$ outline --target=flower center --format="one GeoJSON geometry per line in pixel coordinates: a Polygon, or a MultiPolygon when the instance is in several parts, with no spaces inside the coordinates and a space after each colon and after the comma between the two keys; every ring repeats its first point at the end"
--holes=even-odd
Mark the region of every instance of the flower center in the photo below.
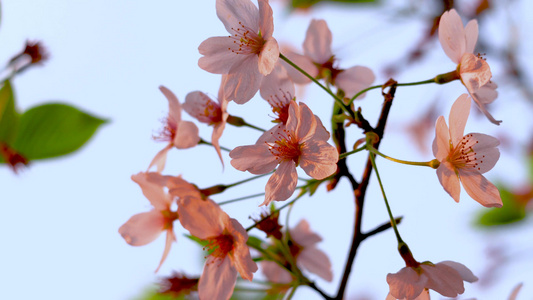
{"type": "Polygon", "coordinates": [[[176,134],[177,128],[177,123],[172,120],[168,117],[167,117],[165,121],[163,121],[165,125],[164,126],[164,127],[157,136],[153,136],[153,139],[158,141],[162,141],[171,142],[174,140],[176,134]]]}
{"type": "Polygon", "coordinates": [[[269,99],[267,100],[272,107],[272,112],[278,116],[273,122],[285,124],[287,123],[289,113],[290,100],[291,102],[294,98],[289,92],[281,91],[283,95],[281,98],[278,94],[274,95],[271,95],[269,99]]]}
{"type": "Polygon", "coordinates": [[[220,259],[224,259],[228,253],[234,249],[234,240],[232,234],[223,234],[208,240],[208,244],[205,246],[212,252],[210,255],[220,259]]]}
{"type": "Polygon", "coordinates": [[[301,146],[296,137],[292,133],[285,129],[283,129],[283,132],[278,134],[277,140],[273,143],[267,143],[269,147],[269,150],[273,156],[274,155],[276,160],[285,161],[292,160],[298,165],[301,154],[301,146]]]}
{"type": "Polygon", "coordinates": [[[0,155],[8,164],[12,169],[15,173],[23,166],[27,165],[29,162],[27,158],[20,154],[10,147],[5,143],[0,142],[0,155]]]}
{"type": "Polygon", "coordinates": [[[473,147],[476,144],[480,142],[472,138],[472,134],[468,134],[462,138],[460,142],[454,147],[450,144],[451,149],[450,154],[448,160],[455,168],[462,169],[477,169],[479,172],[480,168],[479,165],[483,163],[483,159],[485,156],[478,157],[473,147]]]}
{"type": "Polygon", "coordinates": [[[231,47],[227,49],[236,54],[258,54],[260,53],[264,43],[263,39],[259,35],[240,22],[236,29],[232,27],[233,35],[229,36],[233,41],[234,45],[233,50],[231,47]]]}

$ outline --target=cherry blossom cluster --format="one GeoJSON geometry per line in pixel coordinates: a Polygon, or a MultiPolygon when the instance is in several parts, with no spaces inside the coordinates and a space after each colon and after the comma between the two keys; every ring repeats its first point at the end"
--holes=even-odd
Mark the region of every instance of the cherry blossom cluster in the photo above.
{"type": "MultiPolygon", "coordinates": [[[[386,84],[373,86],[376,77],[370,68],[363,66],[340,68],[331,48],[332,34],[325,20],[311,20],[303,44],[303,54],[289,51],[283,54],[274,35],[273,11],[267,0],[258,0],[258,7],[249,0],[216,0],[216,12],[230,36],[208,38],[199,45],[199,67],[208,72],[221,75],[221,83],[216,101],[199,91],[190,92],[183,103],[166,87],[159,87],[169,104],[169,112],[163,129],[157,139],[168,143],[152,160],[146,171],[131,176],[154,208],[150,211],[134,215],[118,230],[127,243],[133,246],[142,246],[154,241],[162,232],[166,232],[166,245],[156,273],[165,260],[176,237],[173,227],[179,224],[208,251],[202,275],[196,280],[176,276],[173,280],[186,293],[197,291],[200,299],[230,299],[238,277],[251,281],[259,267],[270,283],[270,293],[286,293],[299,285],[307,285],[326,299],[342,299],[356,250],[362,240],[392,227],[397,236],[399,253],[407,265],[399,273],[383,275],[390,287],[387,299],[429,299],[429,289],[449,298],[464,293],[464,281],[473,282],[478,278],[464,265],[449,260],[438,263],[417,261],[399,234],[396,221],[389,209],[390,222],[371,232],[361,233],[361,213],[355,223],[353,245],[337,295],[329,296],[307,277],[307,272],[314,273],[324,280],[333,281],[329,256],[316,246],[323,239],[312,231],[309,221],[303,219],[292,229],[279,224],[279,211],[306,194],[310,195],[324,182],[330,191],[343,176],[350,181],[357,209],[362,210],[365,192],[373,169],[378,175],[374,157],[379,155],[400,163],[434,168],[445,191],[458,203],[461,183],[469,196],[485,207],[502,207],[502,201],[498,189],[482,175],[494,167],[499,157],[499,140],[481,133],[464,134],[472,100],[493,124],[500,124],[488,111],[486,105],[497,99],[496,84],[491,81],[492,74],[485,59],[474,53],[478,32],[478,24],[474,19],[464,26],[458,13],[453,9],[442,14],[439,26],[439,39],[445,54],[458,66],[452,71],[418,83],[401,84],[391,79],[386,84]],[[229,153],[231,167],[259,176],[269,175],[261,205],[268,209],[249,229],[227,214],[211,197],[228,189],[242,187],[240,183],[215,186],[203,189],[179,176],[162,175],[169,150],[190,148],[202,143],[212,145],[224,166],[224,158],[219,141],[227,125],[254,127],[240,118],[229,114],[227,105],[231,101],[244,105],[258,93],[271,105],[275,125],[261,134],[253,145],[236,145],[229,153]],[[394,91],[404,85],[443,84],[460,79],[468,93],[459,96],[451,108],[447,124],[442,115],[436,121],[433,148],[434,160],[427,162],[410,162],[394,159],[378,151],[394,91]],[[316,83],[325,91],[323,95],[334,103],[332,119],[324,123],[312,110],[315,104],[299,102],[295,95],[295,84],[303,84],[316,83]],[[371,126],[353,100],[362,99],[369,90],[382,88],[385,107],[376,126],[371,126]],[[347,167],[347,158],[360,152],[368,154],[368,163],[361,180],[356,180],[347,167]],[[201,139],[196,123],[182,120],[182,109],[199,122],[214,127],[210,143],[201,139]],[[357,127],[367,136],[348,152],[344,138],[348,127],[357,127]],[[303,187],[299,187],[298,167],[309,176],[303,187]],[[267,240],[247,234],[254,228],[266,233],[267,240]],[[328,131],[324,124],[337,123],[328,131]],[[276,209],[276,203],[285,201],[284,205],[276,209]]],[[[378,177],[386,201],[385,192],[378,177]]]]}

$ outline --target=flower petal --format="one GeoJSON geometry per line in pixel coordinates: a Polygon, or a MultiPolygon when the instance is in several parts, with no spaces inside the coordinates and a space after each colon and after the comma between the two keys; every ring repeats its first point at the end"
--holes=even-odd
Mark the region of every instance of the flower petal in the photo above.
{"type": "Polygon", "coordinates": [[[443,264],[448,266],[452,268],[458,272],[461,276],[463,280],[472,283],[472,282],[476,282],[478,279],[467,267],[460,263],[452,261],[444,261],[436,264],[439,265],[443,264]]]}
{"type": "Polygon", "coordinates": [[[442,161],[446,159],[450,152],[450,133],[443,116],[441,116],[436,120],[435,131],[436,131],[435,136],[432,146],[433,153],[436,159],[442,162],[442,161]]]}
{"type": "Polygon", "coordinates": [[[190,115],[195,118],[200,122],[210,124],[213,120],[211,115],[213,111],[220,111],[220,107],[218,103],[210,99],[205,93],[198,91],[194,91],[187,94],[183,105],[183,109],[190,115]],[[209,110],[206,108],[212,108],[209,110]]]}
{"type": "Polygon", "coordinates": [[[298,255],[297,260],[297,264],[301,265],[302,267],[315,274],[327,281],[330,282],[333,280],[333,276],[331,263],[328,257],[325,253],[318,249],[312,247],[310,248],[306,248],[298,255]]]}
{"type": "Polygon", "coordinates": [[[458,64],[462,56],[465,52],[466,47],[465,38],[465,30],[462,21],[460,17],[454,9],[444,12],[440,19],[439,26],[438,30],[439,40],[444,51],[449,58],[454,62],[458,64]]]}
{"type": "Polygon", "coordinates": [[[490,68],[487,62],[483,59],[478,57],[473,54],[469,53],[465,53],[462,57],[460,63],[459,71],[462,83],[464,84],[470,94],[476,93],[482,86],[489,82],[492,76],[490,68]]]}
{"type": "Polygon", "coordinates": [[[426,276],[420,276],[416,271],[409,267],[404,267],[398,272],[394,274],[389,273],[386,278],[387,283],[389,284],[390,294],[397,299],[413,299],[421,294],[423,291],[428,279],[426,276]]]}
{"type": "Polygon", "coordinates": [[[155,272],[156,273],[158,272],[163,263],[166,259],[169,253],[172,243],[176,241],[176,237],[174,233],[172,228],[170,228],[165,231],[167,231],[165,247],[161,260],[155,272]]]}
{"type": "Polygon", "coordinates": [[[478,25],[477,20],[473,19],[475,20],[470,20],[467,24],[465,28],[465,52],[468,53],[473,53],[477,42],[478,36],[478,25]]]}
{"type": "Polygon", "coordinates": [[[229,154],[232,159],[230,163],[235,169],[242,171],[248,171],[253,174],[264,174],[269,172],[273,170],[278,164],[278,162],[272,154],[266,144],[239,146],[232,150],[229,154]]]}
{"type": "MultiPolygon", "coordinates": [[[[373,72],[370,68],[362,66],[354,66],[343,71],[338,74],[335,80],[335,84],[337,87],[345,92],[345,97],[350,98],[354,96],[359,92],[364,89],[368,88],[375,81],[375,76],[373,72]]],[[[367,93],[364,93],[359,96],[355,99],[363,99],[367,93]]]]}
{"type": "Polygon", "coordinates": [[[274,28],[273,17],[273,12],[271,7],[269,4],[268,0],[258,0],[259,12],[259,27],[262,37],[266,39],[270,38],[272,36],[274,28]]]}
{"type": "Polygon", "coordinates": [[[212,135],[211,142],[215,149],[222,163],[223,168],[224,166],[224,162],[221,154],[221,150],[219,142],[219,140],[225,128],[226,123],[225,121],[220,123],[219,123],[214,126],[212,135]]]}
{"type": "Polygon", "coordinates": [[[268,205],[272,200],[278,201],[282,201],[287,199],[293,194],[296,187],[297,181],[297,176],[296,167],[294,161],[290,160],[291,161],[284,161],[279,164],[279,166],[273,174],[269,179],[266,185],[265,190],[265,198],[264,202],[260,205],[268,205]]]}
{"type": "Polygon", "coordinates": [[[337,164],[339,157],[337,149],[326,142],[312,139],[302,144],[302,153],[300,159],[300,166],[307,174],[315,179],[323,179],[333,174],[337,169],[337,164]]]}
{"type": "Polygon", "coordinates": [[[453,145],[456,146],[462,139],[464,135],[464,131],[467,121],[470,112],[471,102],[467,94],[461,94],[457,99],[452,106],[449,117],[449,121],[450,127],[449,126],[450,136],[453,145]]]}
{"type": "Polygon", "coordinates": [[[469,194],[471,198],[475,200],[485,207],[502,207],[503,204],[498,189],[482,175],[476,172],[465,172],[459,169],[459,175],[465,191],[469,194]]]}
{"type": "Polygon", "coordinates": [[[168,151],[173,147],[173,143],[169,143],[167,146],[158,152],[151,162],[147,170],[151,170],[152,166],[156,165],[157,172],[161,172],[164,168],[166,163],[166,159],[168,151]]]}
{"type": "Polygon", "coordinates": [[[216,299],[225,300],[230,299],[236,282],[237,272],[231,263],[229,257],[227,257],[222,260],[209,256],[204,266],[203,272],[199,280],[198,287],[199,299],[216,299]]]}
{"type": "Polygon", "coordinates": [[[237,28],[241,28],[241,24],[256,34],[259,30],[259,10],[250,0],[216,0],[216,10],[218,18],[220,19],[229,33],[233,33],[237,28]]]}
{"type": "Polygon", "coordinates": [[[183,227],[189,231],[192,235],[202,239],[206,239],[220,235],[224,229],[229,220],[228,216],[216,203],[209,199],[204,200],[193,197],[186,197],[178,200],[178,210],[179,220],[183,227]]]}
{"type": "Polygon", "coordinates": [[[205,71],[216,74],[228,74],[231,68],[242,59],[241,55],[232,52],[236,46],[233,39],[226,36],[224,37],[211,37],[201,43],[198,48],[200,54],[203,55],[198,62],[198,66],[205,71]]]}
{"type": "Polygon", "coordinates": [[[258,63],[258,68],[260,73],[266,76],[271,73],[275,66],[279,58],[279,47],[277,41],[273,38],[268,38],[265,42],[259,54],[258,63]]]}
{"type": "Polygon", "coordinates": [[[176,124],[181,121],[181,106],[178,99],[172,91],[171,91],[167,88],[163,86],[159,86],[160,91],[162,92],[167,99],[169,103],[169,119],[176,124]]]}
{"type": "Polygon", "coordinates": [[[259,89],[262,80],[264,76],[259,72],[258,65],[258,56],[254,54],[252,55],[248,55],[237,63],[229,70],[224,87],[225,98],[234,101],[238,104],[243,104],[250,100],[256,93],[259,89]]]}
{"type": "Polygon", "coordinates": [[[462,294],[464,291],[464,284],[461,275],[453,268],[444,264],[437,264],[433,266],[422,264],[420,266],[423,270],[424,274],[428,277],[428,281],[426,285],[426,288],[434,290],[446,297],[455,297],[459,294],[462,294]]]}
{"type": "Polygon", "coordinates": [[[490,122],[496,125],[500,125],[501,120],[496,120],[490,113],[485,106],[485,105],[493,102],[498,96],[498,92],[496,91],[497,85],[490,81],[488,83],[479,88],[477,92],[471,93],[472,98],[482,113],[488,118],[490,122]]]}
{"type": "Polygon", "coordinates": [[[331,50],[332,38],[332,34],[330,30],[327,25],[326,21],[313,19],[310,24],[308,28],[306,33],[306,37],[303,44],[304,54],[310,58],[315,63],[322,64],[328,61],[333,55],[331,50]]]}
{"type": "Polygon", "coordinates": [[[242,278],[250,281],[253,279],[253,275],[258,269],[257,264],[253,261],[251,257],[249,248],[246,243],[248,239],[248,235],[246,231],[243,227],[238,221],[234,219],[230,219],[230,223],[227,229],[233,237],[235,247],[233,252],[230,257],[237,271],[238,271],[242,278]]]}
{"type": "MultiPolygon", "coordinates": [[[[314,64],[311,59],[306,56],[298,54],[289,50],[285,55],[288,59],[299,67],[311,76],[315,78],[318,74],[318,68],[314,64]]],[[[298,70],[284,61],[285,60],[281,60],[283,65],[287,71],[290,78],[297,84],[307,84],[311,82],[309,78],[303,74],[298,70]]]]}
{"type": "Polygon", "coordinates": [[[460,199],[460,182],[459,178],[455,172],[453,166],[447,161],[441,162],[440,166],[437,169],[437,175],[441,184],[447,193],[458,203],[460,199]]]}
{"type": "Polygon", "coordinates": [[[171,202],[171,198],[164,190],[164,186],[153,181],[149,181],[149,174],[153,175],[155,173],[147,173],[141,172],[131,176],[131,179],[138,184],[142,191],[144,195],[156,209],[160,211],[167,210],[170,206],[171,202]]]}
{"type": "Polygon", "coordinates": [[[311,231],[309,223],[305,220],[301,220],[297,225],[297,226],[291,229],[290,232],[291,239],[292,239],[299,245],[305,247],[313,247],[317,243],[323,240],[319,235],[312,231],[311,231]]]}
{"type": "Polygon", "coordinates": [[[471,133],[472,138],[477,141],[472,147],[476,154],[477,171],[482,174],[492,169],[500,157],[500,151],[496,148],[500,143],[498,139],[488,135],[479,133],[471,133]]]}
{"type": "Polygon", "coordinates": [[[191,148],[197,145],[200,140],[198,127],[192,122],[188,121],[181,121],[177,127],[176,134],[174,138],[173,142],[176,148],[180,149],[184,149],[191,148]]]}
{"type": "Polygon", "coordinates": [[[133,246],[143,246],[155,240],[162,232],[166,221],[160,211],[156,210],[151,210],[150,212],[146,212],[134,215],[124,224],[119,228],[119,232],[127,243],[133,246]]]}
{"type": "MultiPolygon", "coordinates": [[[[310,109],[305,103],[299,102],[299,109],[293,117],[296,117],[297,121],[297,126],[295,130],[297,137],[300,143],[304,143],[311,138],[314,134],[316,130],[317,124],[316,119],[319,118],[315,116],[310,109]]],[[[286,127],[290,128],[289,126],[286,127]]]]}
{"type": "Polygon", "coordinates": [[[269,281],[273,283],[282,284],[287,284],[292,282],[293,278],[291,274],[285,269],[280,266],[275,262],[271,261],[261,261],[261,268],[263,273],[267,279],[269,281]]]}

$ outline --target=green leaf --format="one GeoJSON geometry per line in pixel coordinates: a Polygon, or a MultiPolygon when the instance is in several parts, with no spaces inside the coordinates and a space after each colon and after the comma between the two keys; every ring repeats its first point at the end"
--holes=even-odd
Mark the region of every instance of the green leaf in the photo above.
{"type": "Polygon", "coordinates": [[[481,213],[476,221],[477,225],[484,227],[495,226],[499,226],[514,223],[519,221],[525,218],[526,212],[525,205],[520,202],[514,194],[505,188],[501,187],[498,187],[503,204],[502,208],[493,208],[485,210],[481,213]]]}
{"type": "Polygon", "coordinates": [[[19,115],[15,108],[15,101],[12,88],[10,83],[7,79],[3,85],[0,89],[0,142],[5,142],[11,145],[16,136],[19,119],[19,115]]]}
{"type": "Polygon", "coordinates": [[[13,145],[15,149],[21,153],[30,160],[50,158],[68,154],[78,149],[86,143],[100,126],[107,121],[96,117],[95,117],[66,104],[50,103],[31,108],[21,115],[19,122],[19,127],[17,136],[13,145]]]}

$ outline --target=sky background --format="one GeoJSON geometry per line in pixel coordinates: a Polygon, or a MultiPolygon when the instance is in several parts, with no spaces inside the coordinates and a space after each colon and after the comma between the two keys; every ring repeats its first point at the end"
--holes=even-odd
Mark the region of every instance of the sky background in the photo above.
{"type": "MultiPolygon", "coordinates": [[[[185,238],[181,226],[176,226],[178,240],[158,274],[154,274],[164,249],[164,237],[144,247],[129,247],[118,233],[118,228],[134,214],[150,210],[150,205],[130,176],[145,170],[153,157],[165,144],[152,141],[168,111],[168,103],[157,87],[164,84],[183,101],[187,93],[198,89],[216,98],[221,76],[204,72],[197,65],[199,44],[208,37],[228,35],[215,13],[215,1],[50,1],[12,0],[2,2],[2,17],[0,23],[0,58],[6,62],[22,49],[26,40],[41,40],[50,53],[50,59],[41,67],[33,68],[12,80],[18,107],[21,111],[45,102],[66,102],[92,114],[109,120],[82,150],[63,158],[32,162],[29,168],[17,175],[4,166],[0,166],[0,238],[0,299],[120,299],[135,299],[160,277],[177,270],[192,276],[201,274],[203,261],[200,248],[185,238]]],[[[378,159],[378,165],[394,215],[405,217],[399,229],[417,259],[437,262],[451,260],[463,263],[481,279],[478,284],[465,283],[466,291],[459,299],[505,299],[516,284],[525,282],[519,299],[533,299],[532,221],[528,220],[514,227],[489,231],[472,228],[473,217],[483,208],[463,191],[460,204],[455,203],[441,187],[433,169],[401,165],[378,159]],[[487,249],[499,249],[508,256],[505,266],[497,257],[488,255],[487,249]],[[491,282],[484,274],[492,265],[498,267],[491,282]]],[[[429,1],[383,1],[387,8],[370,6],[322,6],[306,13],[288,14],[281,2],[273,2],[276,38],[281,45],[290,45],[300,51],[307,27],[312,18],[326,19],[333,34],[333,49],[341,67],[364,65],[375,70],[378,85],[389,79],[381,72],[385,67],[398,62],[419,38],[433,8],[413,9],[429,1]]],[[[327,193],[322,185],[314,196],[300,199],[292,210],[289,222],[290,228],[305,218],[325,240],[317,246],[328,254],[333,264],[334,279],[331,284],[318,279],[316,284],[331,295],[336,291],[349,247],[353,221],[353,201],[348,183],[343,179],[335,191],[327,193]]],[[[407,160],[426,161],[433,158],[431,153],[420,151],[404,129],[437,100],[440,113],[447,119],[451,105],[465,89],[458,81],[444,86],[431,85],[398,88],[381,151],[391,156],[407,160]]],[[[346,294],[348,299],[384,299],[387,293],[386,274],[396,272],[405,265],[397,252],[393,232],[389,230],[364,242],[359,249],[346,294]]],[[[481,132],[509,139],[513,146],[527,144],[531,130],[531,105],[519,90],[502,75],[505,67],[487,55],[501,95],[491,108],[496,119],[503,119],[503,124],[496,128],[473,109],[465,132],[481,132]]],[[[527,13],[533,11],[529,1],[496,2],[496,7],[480,23],[480,34],[496,45],[505,45],[517,34],[519,58],[531,77],[532,25],[527,13]],[[508,15],[515,21],[516,32],[510,35],[508,15]]],[[[213,148],[199,146],[191,149],[170,151],[164,174],[179,175],[201,187],[247,179],[249,174],[233,170],[226,152],[224,170],[213,148]]],[[[435,40],[426,58],[394,76],[400,82],[425,80],[456,68],[435,40]]],[[[502,146],[502,158],[487,178],[518,187],[524,182],[527,170],[520,149],[502,146]]],[[[230,102],[229,112],[265,129],[272,127],[268,104],[258,96],[242,107],[230,102]]],[[[363,230],[369,230],[389,220],[374,176],[368,192],[363,223],[363,230]]],[[[328,128],[332,100],[316,86],[298,90],[298,100],[306,102],[328,128]]],[[[253,223],[248,216],[259,217],[260,197],[222,207],[246,227],[253,223]]],[[[260,133],[252,129],[227,127],[220,144],[229,148],[254,143],[260,133]]],[[[379,90],[373,90],[359,103],[367,120],[374,124],[380,111],[382,99],[379,90]]],[[[264,191],[267,177],[212,198],[217,202],[264,191]]],[[[348,164],[356,178],[360,178],[366,154],[351,157],[348,164]]],[[[306,287],[296,292],[296,299],[318,299],[318,295],[306,287]]],[[[350,127],[347,145],[362,137],[358,129],[350,127]]],[[[212,129],[200,123],[200,136],[209,141],[212,129]]],[[[264,237],[263,233],[251,230],[250,235],[264,237]]],[[[433,138],[432,132],[426,141],[429,147],[433,138]]],[[[468,8],[468,0],[457,5],[468,8]]]]}

